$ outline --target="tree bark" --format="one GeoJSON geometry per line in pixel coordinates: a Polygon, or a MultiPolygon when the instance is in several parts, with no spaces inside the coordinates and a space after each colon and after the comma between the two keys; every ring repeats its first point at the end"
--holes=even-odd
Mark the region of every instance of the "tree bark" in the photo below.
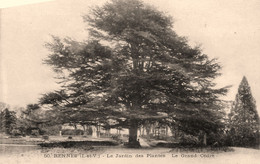
{"type": "Polygon", "coordinates": [[[106,132],[106,136],[110,136],[110,129],[107,129],[106,132]]]}
{"type": "Polygon", "coordinates": [[[137,139],[138,125],[138,124],[137,120],[130,120],[129,135],[129,143],[128,141],[129,146],[134,147],[139,147],[140,145],[140,144],[137,139]]]}
{"type": "Polygon", "coordinates": [[[207,135],[208,134],[204,133],[203,140],[203,145],[206,146],[207,144],[207,135]]]}
{"type": "Polygon", "coordinates": [[[86,128],[84,124],[82,124],[83,130],[85,133],[86,129],[86,128]]]}
{"type": "Polygon", "coordinates": [[[146,124],[146,135],[149,136],[150,134],[151,127],[148,127],[146,124]]]}
{"type": "Polygon", "coordinates": [[[152,124],[152,132],[153,136],[157,135],[155,133],[155,126],[156,125],[152,124]]]}
{"type": "Polygon", "coordinates": [[[83,130],[83,135],[87,135],[86,130],[86,125],[82,124],[83,130]]]}
{"type": "Polygon", "coordinates": [[[100,126],[98,125],[96,125],[96,131],[97,129],[96,134],[99,139],[100,137],[100,126]]]}

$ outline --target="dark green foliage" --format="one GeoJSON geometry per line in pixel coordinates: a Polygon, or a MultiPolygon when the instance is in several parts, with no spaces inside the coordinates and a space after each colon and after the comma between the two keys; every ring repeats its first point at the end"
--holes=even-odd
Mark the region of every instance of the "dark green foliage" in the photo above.
{"type": "Polygon", "coordinates": [[[199,143],[198,137],[197,137],[190,135],[186,135],[184,134],[182,138],[180,140],[179,144],[184,146],[185,145],[198,145],[199,143]]]}
{"type": "Polygon", "coordinates": [[[62,131],[62,135],[83,135],[84,133],[84,131],[79,129],[73,130],[75,129],[63,129],[62,131]]]}
{"type": "Polygon", "coordinates": [[[232,107],[231,112],[229,115],[230,122],[229,129],[229,133],[228,131],[230,141],[233,146],[242,146],[249,147],[247,146],[254,147],[258,145],[259,145],[259,117],[256,108],[256,103],[252,95],[250,87],[246,78],[244,76],[239,86],[235,101],[232,107]]]}
{"type": "Polygon", "coordinates": [[[57,116],[57,111],[49,110],[43,110],[39,104],[28,104],[26,109],[23,111],[22,112],[21,118],[18,119],[18,123],[17,128],[25,135],[40,135],[44,134],[51,135],[55,135],[59,134],[61,127],[58,123],[59,123],[59,121],[56,116],[57,116]]]}
{"type": "Polygon", "coordinates": [[[16,128],[16,121],[17,119],[14,111],[11,111],[6,108],[2,112],[1,110],[0,116],[0,120],[1,124],[0,125],[1,125],[0,130],[5,133],[11,135],[13,130],[16,128]]]}
{"type": "Polygon", "coordinates": [[[48,135],[59,135],[60,132],[62,128],[61,125],[57,124],[58,125],[46,124],[47,123],[43,124],[40,126],[40,128],[43,133],[43,134],[48,135]]]}
{"type": "Polygon", "coordinates": [[[56,110],[61,112],[65,121],[84,124],[98,122],[104,125],[108,124],[109,120],[115,120],[113,126],[128,127],[130,132],[128,142],[137,143],[137,128],[146,120],[163,120],[168,119],[172,126],[176,126],[181,130],[193,135],[198,135],[202,132],[207,134],[211,132],[215,133],[225,126],[222,122],[223,115],[220,97],[227,92],[227,88],[216,89],[213,81],[219,74],[220,67],[215,59],[209,59],[207,55],[203,54],[199,47],[190,47],[186,39],[177,35],[173,30],[171,18],[154,8],[138,0],[113,0],[101,7],[94,8],[84,19],[90,26],[90,36],[95,39],[82,43],[69,39],[61,39],[54,37],[53,43],[48,43],[47,46],[51,52],[45,63],[52,66],[62,84],[62,90],[54,93],[44,95],[40,102],[44,104],[51,104],[56,110]],[[106,43],[107,47],[100,43],[106,43]]]}
{"type": "Polygon", "coordinates": [[[41,107],[37,104],[28,104],[27,106],[27,110],[30,111],[32,111],[40,108],[41,107]]]}

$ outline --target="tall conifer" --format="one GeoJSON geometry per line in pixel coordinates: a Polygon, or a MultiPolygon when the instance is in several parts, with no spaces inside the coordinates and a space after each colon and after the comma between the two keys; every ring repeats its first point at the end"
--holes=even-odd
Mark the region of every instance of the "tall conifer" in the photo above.
{"type": "Polygon", "coordinates": [[[255,99],[253,98],[249,84],[245,76],[244,76],[239,86],[235,101],[232,107],[231,112],[229,115],[230,123],[230,129],[231,141],[233,146],[254,146],[259,144],[259,117],[257,112],[256,103],[255,99]]]}

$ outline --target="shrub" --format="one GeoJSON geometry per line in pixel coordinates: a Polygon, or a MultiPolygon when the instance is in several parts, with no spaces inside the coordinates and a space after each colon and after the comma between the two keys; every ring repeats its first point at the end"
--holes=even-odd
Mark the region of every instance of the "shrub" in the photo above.
{"type": "Polygon", "coordinates": [[[119,140],[120,139],[120,135],[118,134],[114,134],[111,136],[113,140],[119,140]]]}
{"type": "Polygon", "coordinates": [[[41,139],[48,140],[49,140],[49,136],[45,135],[41,137],[43,138],[41,139]]]}
{"type": "Polygon", "coordinates": [[[218,133],[214,134],[215,133],[211,133],[211,135],[210,133],[207,139],[207,143],[208,145],[217,146],[229,146],[230,138],[228,138],[228,136],[226,134],[222,133],[223,134],[218,133]]]}
{"type": "Polygon", "coordinates": [[[35,130],[31,130],[31,135],[34,136],[39,136],[40,134],[39,135],[39,130],[37,129],[33,129],[35,130]]]}
{"type": "Polygon", "coordinates": [[[15,136],[19,136],[23,134],[22,133],[19,129],[14,129],[11,131],[11,135],[15,136]]]}
{"type": "Polygon", "coordinates": [[[45,126],[40,129],[44,132],[44,135],[58,135],[61,130],[61,126],[59,125],[56,125],[52,126],[45,126]]]}
{"type": "Polygon", "coordinates": [[[71,129],[63,129],[62,131],[62,135],[83,135],[84,133],[84,131],[79,129],[75,130],[71,129]]]}
{"type": "Polygon", "coordinates": [[[199,140],[198,137],[196,137],[192,135],[188,135],[184,134],[183,137],[180,138],[180,144],[183,145],[198,145],[199,144],[199,140]]]}

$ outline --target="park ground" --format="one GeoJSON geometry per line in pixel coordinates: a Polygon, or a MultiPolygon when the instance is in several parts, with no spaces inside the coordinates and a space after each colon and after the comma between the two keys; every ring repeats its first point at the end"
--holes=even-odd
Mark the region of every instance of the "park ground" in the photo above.
{"type": "Polygon", "coordinates": [[[76,142],[109,142],[113,143],[116,142],[109,138],[93,138],[89,137],[75,136],[71,139],[66,136],[50,136],[49,141],[44,141],[41,137],[30,138],[32,137],[10,138],[4,138],[0,139],[0,164],[5,163],[46,163],[49,161],[55,161],[55,163],[68,163],[73,162],[82,163],[133,163],[143,163],[143,161],[151,163],[218,163],[246,163],[250,164],[259,163],[260,159],[260,149],[242,148],[227,148],[223,149],[199,148],[171,148],[157,147],[149,146],[155,144],[153,143],[147,142],[147,140],[140,138],[140,142],[143,148],[127,148],[122,144],[113,146],[103,145],[82,145],[75,147],[63,148],[65,147],[42,147],[37,144],[43,143],[76,142]]]}

